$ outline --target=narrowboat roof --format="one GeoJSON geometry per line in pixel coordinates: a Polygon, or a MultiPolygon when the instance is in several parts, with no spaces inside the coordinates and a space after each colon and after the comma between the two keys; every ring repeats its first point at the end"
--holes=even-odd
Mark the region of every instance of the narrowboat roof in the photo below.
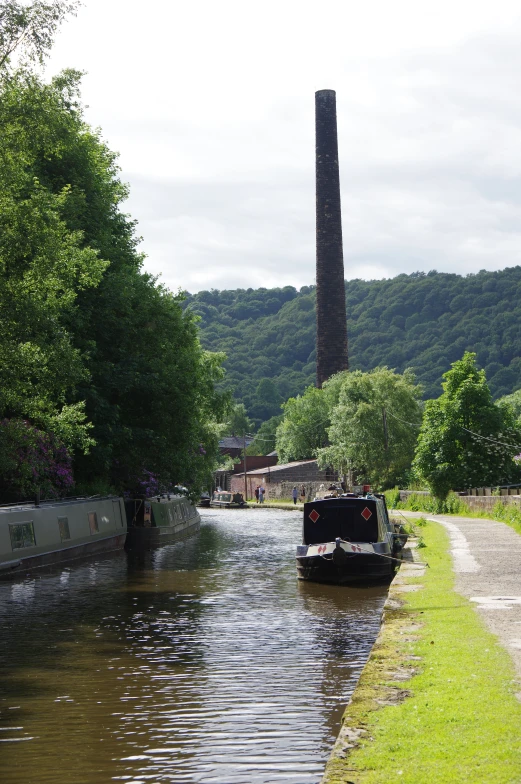
{"type": "Polygon", "coordinates": [[[144,499],[152,503],[166,503],[181,499],[188,500],[187,496],[183,494],[177,494],[171,493],[169,494],[165,494],[149,496],[144,499]]]}
{"type": "Polygon", "coordinates": [[[61,499],[51,499],[41,500],[38,505],[34,502],[17,502],[5,505],[0,505],[0,514],[5,514],[14,511],[33,511],[40,508],[45,508],[65,506],[89,502],[94,503],[107,500],[119,500],[119,496],[114,495],[100,496],[95,496],[77,497],[61,499]]]}

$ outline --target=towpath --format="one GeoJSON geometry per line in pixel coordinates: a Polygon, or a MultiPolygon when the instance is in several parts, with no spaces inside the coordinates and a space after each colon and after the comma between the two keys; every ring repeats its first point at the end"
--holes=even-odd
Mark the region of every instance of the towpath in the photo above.
{"type": "Polygon", "coordinates": [[[438,522],[445,526],[450,536],[454,570],[456,575],[456,590],[475,604],[490,630],[497,635],[501,643],[508,651],[514,662],[518,676],[521,680],[521,536],[504,523],[489,519],[445,516],[397,511],[392,514],[396,517],[401,514],[409,518],[424,517],[438,522]]]}

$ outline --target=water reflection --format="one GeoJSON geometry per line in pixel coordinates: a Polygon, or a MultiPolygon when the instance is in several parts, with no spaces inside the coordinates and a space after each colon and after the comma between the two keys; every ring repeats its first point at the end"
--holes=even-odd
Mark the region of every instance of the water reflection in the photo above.
{"type": "Polygon", "coordinates": [[[0,584],[0,661],[4,675],[0,689],[0,778],[3,784],[66,781],[70,784],[98,784],[102,781],[266,784],[270,782],[314,783],[319,780],[345,705],[377,633],[385,590],[323,586],[296,581],[293,551],[300,534],[300,514],[257,509],[250,511],[208,510],[199,536],[137,558],[123,554],[65,568],[13,584],[0,584]]]}

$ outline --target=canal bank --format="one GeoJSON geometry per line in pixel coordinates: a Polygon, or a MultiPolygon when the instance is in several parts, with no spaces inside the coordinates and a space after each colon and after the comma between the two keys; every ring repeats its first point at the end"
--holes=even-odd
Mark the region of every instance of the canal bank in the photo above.
{"type": "MultiPolygon", "coordinates": [[[[514,694],[520,689],[512,659],[476,609],[476,603],[463,594],[461,576],[480,578],[484,592],[495,594],[487,578],[495,581],[485,561],[474,559],[479,571],[458,573],[457,586],[454,568],[475,568],[463,547],[465,558],[461,563],[462,540],[452,533],[453,559],[449,555],[451,544],[443,525],[450,521],[430,520],[416,529],[424,546],[417,549],[415,558],[404,565],[391,587],[384,611],[384,622],[370,657],[344,715],[342,727],[322,780],[323,784],[392,784],[397,781],[412,784],[462,784],[467,781],[500,784],[521,782],[521,706],[514,694]]],[[[492,527],[498,523],[486,521],[492,527]]]]}

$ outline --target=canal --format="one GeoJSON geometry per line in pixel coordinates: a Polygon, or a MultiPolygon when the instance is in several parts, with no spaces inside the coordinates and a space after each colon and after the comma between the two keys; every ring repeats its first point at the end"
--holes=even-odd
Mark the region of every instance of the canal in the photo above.
{"type": "Polygon", "coordinates": [[[200,535],[133,560],[124,553],[72,565],[12,583],[0,583],[0,781],[4,784],[78,784],[184,782],[232,784],[317,784],[339,728],[342,713],[376,637],[386,588],[358,589],[297,582],[293,549],[300,540],[301,513],[256,508],[252,510],[203,510],[200,535]]]}

